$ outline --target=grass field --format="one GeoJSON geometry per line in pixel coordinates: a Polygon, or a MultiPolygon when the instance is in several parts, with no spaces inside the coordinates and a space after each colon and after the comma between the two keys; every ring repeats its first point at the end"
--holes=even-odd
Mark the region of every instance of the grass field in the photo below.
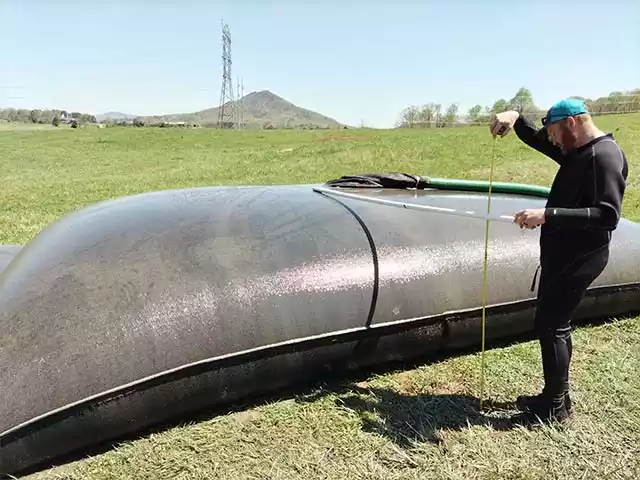
{"type": "MultiPolygon", "coordinates": [[[[308,388],[222,414],[211,416],[123,443],[110,451],[33,476],[39,478],[74,479],[432,479],[640,478],[640,317],[576,330],[571,374],[577,417],[567,429],[546,428],[535,432],[519,429],[501,429],[499,421],[476,412],[474,406],[479,393],[479,354],[472,354],[308,388]]],[[[17,129],[0,130],[0,148],[3,160],[0,172],[0,243],[27,243],[45,226],[71,210],[107,198],[158,189],[219,184],[259,184],[316,182],[360,172],[402,171],[442,177],[488,179],[493,143],[486,127],[414,131],[306,131],[228,132],[211,130],[99,129],[21,131],[17,129]]],[[[536,391],[542,386],[538,344],[526,342],[490,350],[487,355],[487,394],[493,403],[511,402],[519,393],[536,391]]],[[[556,164],[519,143],[513,134],[496,142],[496,180],[550,185],[556,164]]],[[[600,127],[613,133],[628,155],[631,171],[622,215],[640,222],[640,114],[598,118],[600,127]]]]}

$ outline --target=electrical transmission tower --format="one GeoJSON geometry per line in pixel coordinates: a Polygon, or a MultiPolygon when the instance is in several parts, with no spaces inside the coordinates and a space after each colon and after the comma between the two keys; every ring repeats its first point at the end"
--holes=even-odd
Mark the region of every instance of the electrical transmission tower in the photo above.
{"type": "Polygon", "coordinates": [[[236,119],[235,110],[234,93],[232,80],[231,67],[232,63],[231,56],[231,37],[228,25],[222,22],[222,42],[223,46],[222,59],[223,65],[222,84],[221,88],[218,121],[220,128],[233,128],[236,119]]]}

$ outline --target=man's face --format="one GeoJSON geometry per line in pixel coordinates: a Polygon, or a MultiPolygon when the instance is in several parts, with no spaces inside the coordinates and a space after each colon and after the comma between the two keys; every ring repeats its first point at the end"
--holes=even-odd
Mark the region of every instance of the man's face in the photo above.
{"type": "Polygon", "coordinates": [[[561,148],[563,152],[566,152],[574,148],[574,147],[577,142],[577,135],[575,130],[576,126],[576,121],[570,117],[548,125],[547,124],[546,128],[549,139],[553,144],[561,148]]]}

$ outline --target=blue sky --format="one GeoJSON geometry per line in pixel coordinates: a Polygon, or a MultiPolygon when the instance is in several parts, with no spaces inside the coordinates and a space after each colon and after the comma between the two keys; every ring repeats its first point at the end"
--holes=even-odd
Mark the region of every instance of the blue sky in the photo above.
{"type": "Polygon", "coordinates": [[[56,108],[95,113],[118,111],[140,115],[187,112],[218,106],[221,80],[221,17],[231,27],[234,85],[238,75],[242,76],[245,93],[267,89],[302,107],[311,109],[352,125],[361,124],[383,128],[392,126],[405,106],[430,102],[459,103],[461,112],[475,104],[490,105],[500,97],[511,98],[521,85],[531,89],[538,106],[545,107],[567,95],[601,96],[613,91],[640,87],[640,2],[634,0],[600,2],[550,1],[422,1],[391,3],[357,0],[334,2],[243,0],[230,1],[162,0],[0,0],[0,107],[31,108],[56,108]]]}

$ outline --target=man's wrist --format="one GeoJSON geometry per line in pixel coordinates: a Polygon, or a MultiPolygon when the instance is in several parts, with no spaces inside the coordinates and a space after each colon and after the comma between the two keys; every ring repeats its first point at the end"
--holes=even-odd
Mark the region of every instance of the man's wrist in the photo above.
{"type": "Polygon", "coordinates": [[[512,110],[513,114],[512,125],[515,126],[521,119],[522,118],[519,112],[515,110],[512,110]]]}

